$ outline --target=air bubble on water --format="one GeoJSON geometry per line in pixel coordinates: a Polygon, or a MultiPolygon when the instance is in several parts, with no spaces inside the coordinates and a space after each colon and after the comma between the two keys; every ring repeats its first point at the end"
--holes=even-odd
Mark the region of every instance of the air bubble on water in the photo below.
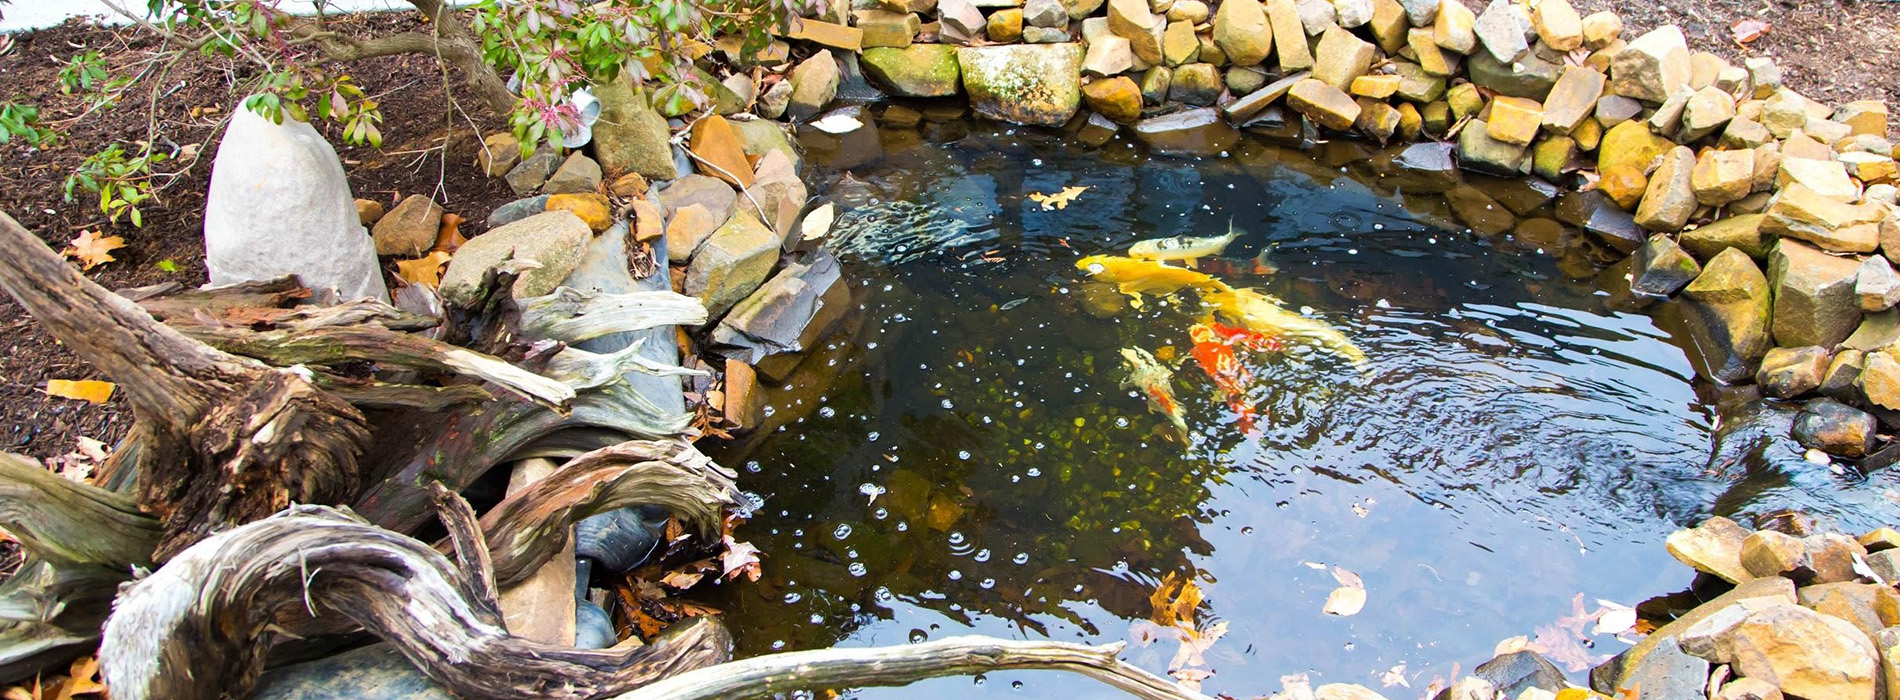
{"type": "Polygon", "coordinates": [[[893,290],[893,285],[887,282],[883,287],[882,291],[889,292],[893,290]]]}
{"type": "Polygon", "coordinates": [[[946,398],[941,401],[940,404],[943,409],[949,410],[954,408],[954,404],[951,400],[946,398]]]}
{"type": "Polygon", "coordinates": [[[1124,428],[1128,427],[1129,423],[1128,419],[1124,416],[1118,416],[1115,421],[1116,426],[1119,428],[1124,428]]]}
{"type": "Polygon", "coordinates": [[[974,685],[981,685],[985,684],[987,679],[984,675],[978,674],[973,679],[974,685]]]}
{"type": "Polygon", "coordinates": [[[1316,311],[1313,307],[1304,305],[1300,307],[1300,311],[1301,315],[1311,315],[1316,311]]]}
{"type": "Polygon", "coordinates": [[[815,624],[822,624],[824,620],[823,614],[814,613],[808,618],[810,623],[815,624]]]}
{"type": "Polygon", "coordinates": [[[868,442],[874,442],[878,441],[881,433],[874,431],[869,433],[866,437],[868,442]]]}
{"type": "Polygon", "coordinates": [[[896,526],[896,530],[901,533],[901,532],[905,532],[908,530],[908,526],[907,522],[903,521],[899,521],[896,526]]]}
{"type": "Polygon", "coordinates": [[[1026,564],[1029,558],[1028,553],[1020,553],[1020,552],[1013,556],[1011,560],[1014,564],[1021,565],[1026,564]]]}
{"type": "Polygon", "coordinates": [[[885,520],[888,516],[888,510],[882,507],[877,507],[872,513],[874,519],[879,520],[885,520]]]}
{"type": "Polygon", "coordinates": [[[886,586],[880,586],[872,592],[874,600],[887,603],[895,599],[894,593],[886,586]]]}
{"type": "Polygon", "coordinates": [[[1376,307],[1382,309],[1387,309],[1391,308],[1390,304],[1387,299],[1380,298],[1375,304],[1376,307]]]}
{"type": "Polygon", "coordinates": [[[1384,230],[1385,226],[1381,223],[1373,223],[1373,230],[1384,230]]]}
{"type": "Polygon", "coordinates": [[[912,643],[921,643],[928,640],[928,635],[923,629],[912,629],[909,634],[909,641],[912,643]]]}
{"type": "Polygon", "coordinates": [[[973,558],[975,562],[986,562],[991,558],[991,553],[989,549],[985,548],[976,552],[973,558]]]}
{"type": "Polygon", "coordinates": [[[763,408],[763,416],[770,417],[774,415],[776,411],[775,407],[768,405],[763,408]]]}
{"type": "Polygon", "coordinates": [[[1021,478],[1017,475],[1010,475],[1010,483],[1019,483],[1021,478]]]}
{"type": "MultiPolygon", "coordinates": [[[[1019,690],[1024,687],[1024,683],[1021,681],[1012,681],[1011,688],[1015,690],[1019,690]]],[[[1230,187],[1232,186],[1230,183],[1230,187]]]]}
{"type": "Polygon", "coordinates": [[[847,549],[845,553],[846,558],[855,560],[859,558],[859,553],[854,549],[847,549]]]}
{"type": "Polygon", "coordinates": [[[1349,255],[1357,255],[1359,251],[1355,248],[1352,248],[1347,251],[1349,255]]]}
{"type": "MultiPolygon", "coordinates": [[[[858,490],[860,494],[874,499],[878,496],[886,492],[885,488],[876,484],[867,482],[860,485],[858,490]]],[[[873,465],[874,469],[877,466],[873,465]]]]}
{"type": "Polygon", "coordinates": [[[987,425],[993,422],[990,416],[982,416],[982,422],[987,425]]]}
{"type": "Polygon", "coordinates": [[[783,602],[790,604],[797,603],[802,599],[802,595],[796,592],[788,592],[783,597],[783,602]]]}
{"type": "Polygon", "coordinates": [[[961,450],[956,454],[960,460],[966,460],[970,459],[972,455],[969,451],[965,450],[961,450]]]}
{"type": "Polygon", "coordinates": [[[1038,477],[1041,475],[1039,468],[1032,467],[1025,471],[1026,476],[1033,477],[1031,478],[1038,477]]]}
{"type": "Polygon", "coordinates": [[[775,651],[784,649],[787,643],[783,640],[774,640],[771,644],[771,648],[775,651]]]}
{"type": "Polygon", "coordinates": [[[853,562],[848,565],[847,570],[853,577],[863,577],[867,575],[868,571],[866,565],[862,562],[853,562]]]}
{"type": "Polygon", "coordinates": [[[953,581],[961,580],[962,576],[961,572],[957,570],[951,570],[947,575],[948,578],[953,581]]]}
{"type": "Polygon", "coordinates": [[[979,584],[980,587],[984,589],[990,589],[994,587],[996,581],[992,578],[984,578],[979,584]]]}
{"type": "Polygon", "coordinates": [[[832,407],[826,406],[817,411],[822,418],[830,419],[834,417],[836,413],[832,407]]]}
{"type": "Polygon", "coordinates": [[[965,543],[967,538],[964,534],[959,531],[953,531],[947,536],[947,541],[954,546],[959,546],[965,543]]]}
{"type": "Polygon", "coordinates": [[[848,524],[839,524],[832,533],[835,539],[843,540],[849,537],[852,533],[852,527],[848,524]]]}
{"type": "Polygon", "coordinates": [[[1244,526],[1240,529],[1240,533],[1244,535],[1250,535],[1254,532],[1254,528],[1251,526],[1244,526]]]}
{"type": "Polygon", "coordinates": [[[760,473],[762,469],[761,465],[757,460],[746,462],[745,468],[750,473],[760,473]]]}

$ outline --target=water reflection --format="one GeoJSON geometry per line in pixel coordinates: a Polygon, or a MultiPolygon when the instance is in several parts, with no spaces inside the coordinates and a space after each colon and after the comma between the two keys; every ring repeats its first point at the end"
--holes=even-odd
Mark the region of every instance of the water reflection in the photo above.
{"type": "MultiPolygon", "coordinates": [[[[1126,638],[1163,575],[1192,575],[1206,594],[1200,622],[1227,621],[1228,633],[1208,654],[1212,693],[1266,694],[1286,672],[1371,685],[1393,668],[1415,686],[1487,657],[1498,639],[1531,634],[1571,611],[1575,594],[1630,603],[1684,587],[1691,578],[1659,546],[1669,529],[1713,511],[1748,512],[1795,503],[1859,524],[1893,514],[1884,475],[1861,485],[1786,458],[1785,425],[1729,458],[1735,469],[1712,469],[1708,444],[1716,413],[1698,392],[1690,362],[1649,316],[1612,309],[1588,281],[1611,255],[1560,222],[1548,194],[1500,191],[1486,197],[1511,224],[1494,236],[1455,226],[1450,203],[1372,176],[1367,153],[1339,147],[1322,160],[1248,141],[1228,160],[1148,160],[1119,142],[1088,152],[1045,134],[957,122],[926,123],[923,138],[891,139],[881,164],[851,172],[836,191],[858,312],[852,326],[772,393],[776,428],[714,456],[759,468],[743,481],[765,504],[740,534],[768,552],[765,579],[716,591],[743,654],[827,646],[885,644],[971,632],[1105,642],[1126,638]],[[1118,349],[1133,345],[1176,360],[1187,357],[1186,326],[1202,314],[1190,296],[1134,306],[1075,275],[1074,259],[1144,238],[1224,231],[1230,218],[1246,232],[1211,269],[1235,286],[1256,286],[1341,329],[1370,356],[1362,369],[1304,350],[1251,358],[1265,431],[1243,437],[1214,387],[1189,360],[1175,370],[1193,434],[1185,444],[1121,384],[1118,349]],[[1356,617],[1328,618],[1319,611],[1334,582],[1326,566],[1340,565],[1364,577],[1370,602],[1356,617]],[[1068,209],[1044,210],[1025,195],[1089,187],[1068,209]],[[1269,247],[1275,274],[1245,263],[1269,247]]],[[[864,697],[1111,695],[1080,680],[1002,673],[975,690],[967,678],[859,694],[864,697]]],[[[1175,649],[1164,644],[1129,650],[1131,660],[1162,673],[1175,649]]],[[[1576,655],[1611,654],[1623,645],[1604,636],[1576,655]]]]}

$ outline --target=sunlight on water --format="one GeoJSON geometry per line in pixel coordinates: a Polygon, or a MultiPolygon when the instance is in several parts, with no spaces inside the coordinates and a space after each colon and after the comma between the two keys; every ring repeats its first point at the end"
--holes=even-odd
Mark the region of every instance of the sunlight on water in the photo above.
{"type": "MultiPolygon", "coordinates": [[[[1698,397],[1689,360],[1647,316],[1611,310],[1589,281],[1572,281],[1555,243],[1484,239],[1409,212],[1402,202],[1327,168],[1298,167],[1295,154],[1265,162],[1149,160],[1036,142],[1028,135],[960,124],[945,146],[908,145],[840,186],[841,251],[855,295],[849,338],[812,357],[771,400],[784,428],[737,444],[721,461],[761,465],[743,484],[765,502],[739,534],[768,552],[763,581],[722,587],[710,604],[725,610],[741,652],[900,643],[970,633],[1107,643],[1126,639],[1151,612],[1150,594],[1169,573],[1193,578],[1205,595],[1196,624],[1227,623],[1227,633],[1207,651],[1208,691],[1246,697],[1274,692],[1283,673],[1374,686],[1394,668],[1412,686],[1385,688],[1392,697],[1412,697],[1458,662],[1468,669],[1508,636],[1537,636],[1582,596],[1630,603],[1683,588],[1691,578],[1660,546],[1670,529],[1712,511],[1751,512],[1796,504],[1826,513],[1880,511],[1877,484],[1804,488],[1822,477],[1774,475],[1739,485],[1707,469],[1713,410],[1698,397]],[[1192,293],[1149,297],[1138,307],[1074,267],[1083,255],[1120,252],[1141,238],[1225,233],[1230,218],[1243,234],[1201,271],[1282,298],[1287,309],[1338,328],[1367,355],[1362,367],[1298,344],[1284,351],[1242,352],[1260,428],[1248,435],[1212,380],[1191,360],[1187,328],[1206,314],[1192,293]],[[1122,348],[1142,348],[1171,370],[1187,439],[1124,382],[1122,348]],[[1335,566],[1358,573],[1368,593],[1364,611],[1349,618],[1322,615],[1335,566]],[[1066,210],[1044,210],[1025,195],[1088,186],[1066,210]]],[[[1107,696],[1086,681],[1028,672],[855,692],[873,698],[1107,696]]],[[[1131,645],[1125,658],[1165,673],[1175,644],[1131,645]]],[[[1625,646],[1604,635],[1552,656],[1594,660],[1625,646]]]]}

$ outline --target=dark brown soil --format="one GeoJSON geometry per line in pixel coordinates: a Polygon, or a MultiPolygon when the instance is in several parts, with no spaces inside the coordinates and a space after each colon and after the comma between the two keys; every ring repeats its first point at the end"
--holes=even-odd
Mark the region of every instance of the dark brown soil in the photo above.
{"type": "MultiPolygon", "coordinates": [[[[137,30],[70,24],[17,36],[0,60],[0,96],[41,107],[44,120],[60,123],[66,138],[47,150],[29,149],[17,142],[0,146],[0,207],[58,247],[86,228],[126,238],[117,260],[90,272],[105,285],[117,288],[173,280],[195,285],[204,279],[201,237],[203,199],[224,116],[235,107],[253,73],[246,64],[194,56],[150,76],[115,107],[77,118],[85,108],[80,98],[59,94],[55,77],[63,61],[90,48],[102,51],[117,71],[134,70],[159,44],[137,30]],[[196,143],[200,157],[171,165],[179,174],[166,182],[159,201],[145,207],[146,226],[110,225],[89,201],[63,202],[62,181],[86,156],[115,140],[143,140],[154,122],[166,148],[196,143]],[[156,86],[161,94],[153,111],[149,90],[156,86]],[[170,260],[177,272],[162,271],[158,264],[170,260]]],[[[1613,9],[1625,18],[1627,37],[1670,22],[1681,26],[1695,49],[1712,51],[1738,65],[1745,56],[1771,56],[1782,66],[1785,84],[1830,103],[1876,97],[1900,108],[1900,2],[1820,0],[1573,0],[1581,12],[1613,9]],[[1741,19],[1760,19],[1774,26],[1767,35],[1743,47],[1731,38],[1729,26],[1741,19]]],[[[391,202],[411,193],[429,193],[468,220],[463,233],[474,235],[490,209],[513,198],[501,182],[485,178],[471,165],[477,140],[468,116],[449,113],[442,71],[428,57],[412,56],[359,61],[349,71],[383,103],[385,150],[339,147],[357,196],[391,202]]],[[[0,301],[0,449],[45,457],[71,452],[78,435],[114,442],[130,421],[119,400],[99,407],[43,395],[47,378],[93,378],[93,371],[43,332],[9,297],[0,301]]],[[[352,18],[361,27],[379,32],[410,30],[417,21],[405,13],[352,18]]],[[[334,125],[323,124],[333,143],[341,144],[334,125]]]]}
{"type": "MultiPolygon", "coordinates": [[[[81,98],[59,93],[56,76],[64,61],[91,48],[107,56],[115,75],[137,69],[160,45],[138,30],[71,22],[58,27],[14,36],[11,49],[0,59],[0,98],[39,106],[42,121],[57,124],[65,136],[46,150],[28,148],[17,140],[0,146],[0,208],[58,248],[86,229],[123,237],[127,246],[114,252],[117,260],[88,271],[101,283],[114,289],[173,280],[193,286],[205,280],[201,233],[205,192],[225,116],[238,105],[255,73],[244,63],[192,55],[167,68],[157,67],[114,107],[86,114],[81,98]],[[64,202],[63,181],[86,157],[116,140],[134,142],[146,139],[149,124],[156,123],[162,150],[196,144],[198,156],[160,166],[177,174],[164,182],[159,200],[144,207],[145,227],[109,223],[86,193],[75,192],[77,201],[64,202]],[[161,95],[153,111],[151,97],[155,87],[161,95]],[[167,260],[176,272],[159,268],[167,260]]],[[[392,203],[409,194],[428,194],[465,219],[464,235],[477,234],[490,209],[514,198],[503,182],[485,177],[472,165],[478,140],[469,116],[458,110],[451,116],[442,73],[431,57],[410,56],[372,59],[351,64],[347,70],[382,104],[384,150],[343,146],[336,124],[318,123],[343,158],[356,197],[392,203]]],[[[116,442],[131,420],[118,398],[100,407],[43,394],[47,379],[103,378],[47,334],[9,297],[0,293],[0,442],[0,449],[43,458],[73,451],[77,435],[116,442]]],[[[377,14],[348,20],[378,34],[413,29],[416,21],[407,14],[377,14]]],[[[500,127],[489,119],[479,123],[484,132],[500,127]]]]}

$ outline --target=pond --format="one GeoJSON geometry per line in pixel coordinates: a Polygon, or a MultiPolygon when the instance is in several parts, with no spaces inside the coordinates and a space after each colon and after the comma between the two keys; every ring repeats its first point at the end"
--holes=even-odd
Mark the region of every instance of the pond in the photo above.
{"type": "MultiPolygon", "coordinates": [[[[1336,152],[1368,151],[1362,144],[1326,144],[1316,155],[1247,140],[1224,158],[1152,158],[1120,139],[1090,150],[1068,135],[951,120],[883,131],[869,146],[882,157],[831,159],[841,225],[831,244],[845,261],[855,306],[846,330],[769,395],[774,428],[717,454],[763,504],[737,534],[768,553],[759,583],[723,586],[709,603],[724,610],[743,656],[790,649],[897,644],[969,633],[1095,643],[1134,640],[1123,658],[1165,674],[1180,644],[1152,637],[1150,597],[1167,577],[1192,579],[1203,597],[1190,623],[1226,633],[1205,650],[1206,691],[1248,698],[1278,690],[1283,674],[1367,685],[1396,697],[1419,696],[1433,679],[1490,657],[1499,640],[1529,635],[1574,671],[1628,646],[1610,635],[1568,632],[1560,619],[1608,600],[1628,605],[1688,587],[1693,574],[1663,551],[1664,536],[1711,513],[1750,514],[1797,506],[1852,528],[1894,517],[1890,477],[1807,463],[1786,439],[1765,441],[1737,459],[1710,460],[1716,401],[1671,333],[1597,288],[1595,267],[1616,257],[1571,230],[1549,239],[1471,233],[1419,198],[1398,195],[1336,152]],[[1240,353],[1261,418],[1248,432],[1189,354],[1188,328],[1205,314],[1192,293],[1146,298],[1138,307],[1076,268],[1083,255],[1121,253],[1139,239],[1226,233],[1231,222],[1239,237],[1200,268],[1235,287],[1254,287],[1345,333],[1367,356],[1359,366],[1307,347],[1240,353]],[[1187,439],[1123,384],[1122,348],[1142,348],[1172,367],[1187,439]],[[1363,611],[1348,617],[1323,614],[1336,567],[1358,574],[1367,594],[1363,611]],[[1047,209],[1026,195],[1086,186],[1065,208],[1047,209]]],[[[865,698],[1112,697],[1115,692],[1074,676],[1001,673],[850,693],[865,698]]]]}

